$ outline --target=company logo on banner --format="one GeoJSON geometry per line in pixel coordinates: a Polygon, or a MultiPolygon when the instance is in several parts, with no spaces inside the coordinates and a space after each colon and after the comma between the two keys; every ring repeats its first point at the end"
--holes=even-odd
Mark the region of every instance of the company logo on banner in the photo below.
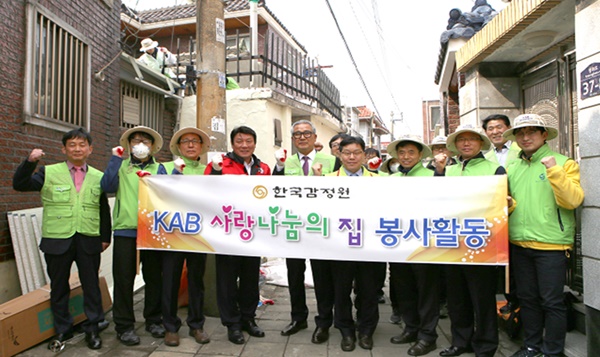
{"type": "Polygon", "coordinates": [[[370,261],[506,265],[508,261],[508,215],[506,206],[507,188],[506,176],[462,177],[345,177],[245,176],[239,175],[208,176],[156,175],[140,179],[137,248],[230,254],[235,255],[370,261]]]}

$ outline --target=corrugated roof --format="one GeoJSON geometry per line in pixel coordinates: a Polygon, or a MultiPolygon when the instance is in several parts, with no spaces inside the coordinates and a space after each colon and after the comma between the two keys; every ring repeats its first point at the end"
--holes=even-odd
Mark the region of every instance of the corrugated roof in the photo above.
{"type": "MultiPolygon", "coordinates": [[[[135,18],[142,24],[146,24],[188,18],[195,18],[196,16],[197,4],[185,4],[161,8],[138,11],[131,10],[125,6],[122,6],[122,13],[135,18]]],[[[249,0],[225,0],[225,12],[232,12],[248,10],[250,9],[249,0]]],[[[258,7],[263,7],[290,36],[296,43],[296,44],[306,52],[306,48],[300,43],[266,5],[266,0],[259,0],[258,7]]]]}

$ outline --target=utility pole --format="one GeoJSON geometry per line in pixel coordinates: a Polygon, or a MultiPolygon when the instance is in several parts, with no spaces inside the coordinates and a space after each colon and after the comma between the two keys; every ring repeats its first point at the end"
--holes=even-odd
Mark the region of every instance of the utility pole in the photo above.
{"type": "MultiPolygon", "coordinates": [[[[197,0],[196,48],[197,52],[196,56],[197,100],[197,127],[206,132],[211,139],[208,157],[217,154],[227,152],[226,119],[226,99],[225,90],[226,86],[225,65],[225,43],[226,39],[224,19],[224,2],[220,0],[197,0]]],[[[214,254],[208,254],[204,279],[205,283],[205,302],[204,311],[207,316],[219,316],[216,295],[216,275],[214,254]]],[[[207,157],[203,157],[203,161],[207,163],[207,157]]]]}

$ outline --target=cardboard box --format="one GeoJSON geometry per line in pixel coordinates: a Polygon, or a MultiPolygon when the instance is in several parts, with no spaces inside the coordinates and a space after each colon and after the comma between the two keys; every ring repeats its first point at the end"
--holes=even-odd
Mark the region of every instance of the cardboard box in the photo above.
{"type": "MultiPolygon", "coordinates": [[[[0,357],[12,356],[44,341],[55,335],[52,313],[50,307],[50,286],[47,285],[36,290],[0,305],[0,357]]],[[[71,293],[69,303],[69,308],[74,319],[74,324],[78,324],[86,319],[83,309],[83,292],[77,275],[75,273],[70,280],[71,293]]],[[[105,312],[111,308],[112,303],[105,278],[101,276],[100,280],[103,308],[105,312]]]]}

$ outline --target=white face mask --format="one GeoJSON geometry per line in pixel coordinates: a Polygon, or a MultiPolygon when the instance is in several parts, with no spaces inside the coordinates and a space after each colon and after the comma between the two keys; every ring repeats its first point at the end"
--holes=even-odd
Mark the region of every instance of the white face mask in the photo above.
{"type": "Polygon", "coordinates": [[[133,155],[139,159],[143,159],[147,158],[150,152],[150,148],[142,143],[140,143],[133,146],[132,151],[133,155]]]}
{"type": "Polygon", "coordinates": [[[390,172],[395,173],[397,173],[399,170],[400,164],[398,163],[394,163],[390,165],[389,166],[390,172]]]}

